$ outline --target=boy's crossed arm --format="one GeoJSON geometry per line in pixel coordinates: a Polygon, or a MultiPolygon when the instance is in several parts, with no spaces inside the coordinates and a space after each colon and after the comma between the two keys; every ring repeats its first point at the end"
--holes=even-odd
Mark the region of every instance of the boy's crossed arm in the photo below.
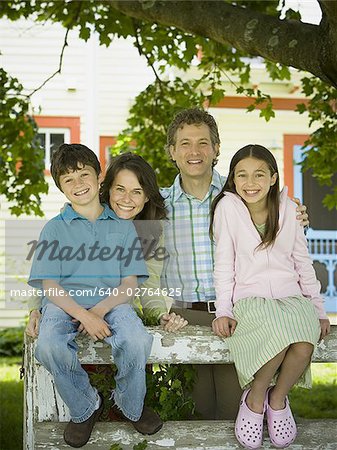
{"type": "Polygon", "coordinates": [[[58,283],[53,280],[43,280],[43,289],[47,292],[49,292],[48,299],[63,310],[72,317],[83,324],[88,333],[94,340],[103,339],[111,334],[108,324],[99,316],[87,310],[76,302],[58,283]],[[57,295],[57,293],[62,291],[62,295],[57,295]]]}
{"type": "MultiPolygon", "coordinates": [[[[135,295],[135,291],[138,286],[137,280],[137,276],[128,276],[123,278],[121,283],[118,287],[113,289],[113,295],[108,296],[87,311],[94,315],[100,317],[101,319],[115,307],[121,304],[126,303],[133,299],[135,295]],[[116,290],[118,291],[116,294],[116,290]]],[[[80,320],[79,332],[87,333],[91,335],[85,324],[80,320]]]]}
{"type": "Polygon", "coordinates": [[[89,334],[94,341],[110,336],[111,332],[107,323],[103,317],[116,306],[127,302],[134,297],[134,291],[138,285],[136,276],[129,276],[124,278],[118,288],[114,288],[114,294],[107,297],[88,310],[76,302],[58,283],[53,280],[43,280],[43,289],[47,292],[49,292],[48,299],[53,303],[62,309],[80,323],[79,330],[89,334]],[[56,295],[56,293],[62,290],[63,295],[56,295]],[[116,289],[118,289],[118,293],[116,296],[116,289]],[[133,295],[127,295],[131,293],[133,295]]]}

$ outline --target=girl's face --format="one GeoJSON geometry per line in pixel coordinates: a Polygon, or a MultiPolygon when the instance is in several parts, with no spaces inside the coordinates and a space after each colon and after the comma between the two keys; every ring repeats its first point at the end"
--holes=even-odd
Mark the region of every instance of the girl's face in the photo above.
{"type": "Polygon", "coordinates": [[[148,200],[141,185],[135,173],[127,169],[122,169],[117,174],[109,190],[110,197],[109,198],[111,207],[118,216],[123,219],[134,219],[143,209],[145,204],[148,200]]]}
{"type": "Polygon", "coordinates": [[[275,184],[277,177],[276,173],[272,175],[266,162],[252,157],[248,157],[241,160],[236,166],[234,172],[234,182],[237,194],[248,204],[254,204],[261,203],[262,205],[266,205],[267,196],[271,186],[275,184]]]}

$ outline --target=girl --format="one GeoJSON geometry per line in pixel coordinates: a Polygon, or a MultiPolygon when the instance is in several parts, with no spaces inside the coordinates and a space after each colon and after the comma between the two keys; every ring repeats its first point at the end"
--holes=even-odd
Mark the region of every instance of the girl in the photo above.
{"type": "Polygon", "coordinates": [[[262,443],[263,419],[266,412],[269,436],[274,446],[284,448],[294,441],[297,431],[287,397],[289,391],[293,385],[297,384],[307,388],[311,387],[310,362],[314,347],[318,339],[329,333],[330,325],[324,310],[318,282],[308,252],[303,230],[298,221],[294,220],[296,206],[287,196],[287,187],[279,193],[279,175],[276,161],[270,151],[259,145],[247,145],[238,151],[232,159],[228,178],[224,187],[213,203],[211,213],[211,232],[214,236],[216,244],[214,274],[216,294],[216,318],[211,326],[217,336],[230,337],[229,346],[238,374],[240,385],[244,389],[235,426],[235,433],[239,442],[247,448],[259,448],[262,443]]]}

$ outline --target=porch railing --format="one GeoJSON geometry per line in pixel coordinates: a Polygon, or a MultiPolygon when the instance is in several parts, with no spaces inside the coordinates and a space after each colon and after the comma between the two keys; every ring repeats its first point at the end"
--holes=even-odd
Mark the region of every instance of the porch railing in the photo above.
{"type": "Polygon", "coordinates": [[[337,265],[337,231],[323,230],[315,230],[309,229],[307,233],[308,246],[310,254],[313,260],[319,262],[325,266],[327,273],[327,284],[325,292],[321,293],[324,295],[327,312],[337,312],[337,288],[336,283],[337,275],[336,271],[337,265]]]}

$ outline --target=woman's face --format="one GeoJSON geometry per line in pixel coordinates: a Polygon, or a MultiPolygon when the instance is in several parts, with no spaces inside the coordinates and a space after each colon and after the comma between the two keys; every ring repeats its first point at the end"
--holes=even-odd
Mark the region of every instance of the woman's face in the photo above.
{"type": "Polygon", "coordinates": [[[135,173],[127,169],[122,169],[117,174],[110,188],[109,193],[110,206],[118,216],[123,219],[134,219],[143,209],[145,204],[148,200],[142,187],[139,182],[135,173]]]}

